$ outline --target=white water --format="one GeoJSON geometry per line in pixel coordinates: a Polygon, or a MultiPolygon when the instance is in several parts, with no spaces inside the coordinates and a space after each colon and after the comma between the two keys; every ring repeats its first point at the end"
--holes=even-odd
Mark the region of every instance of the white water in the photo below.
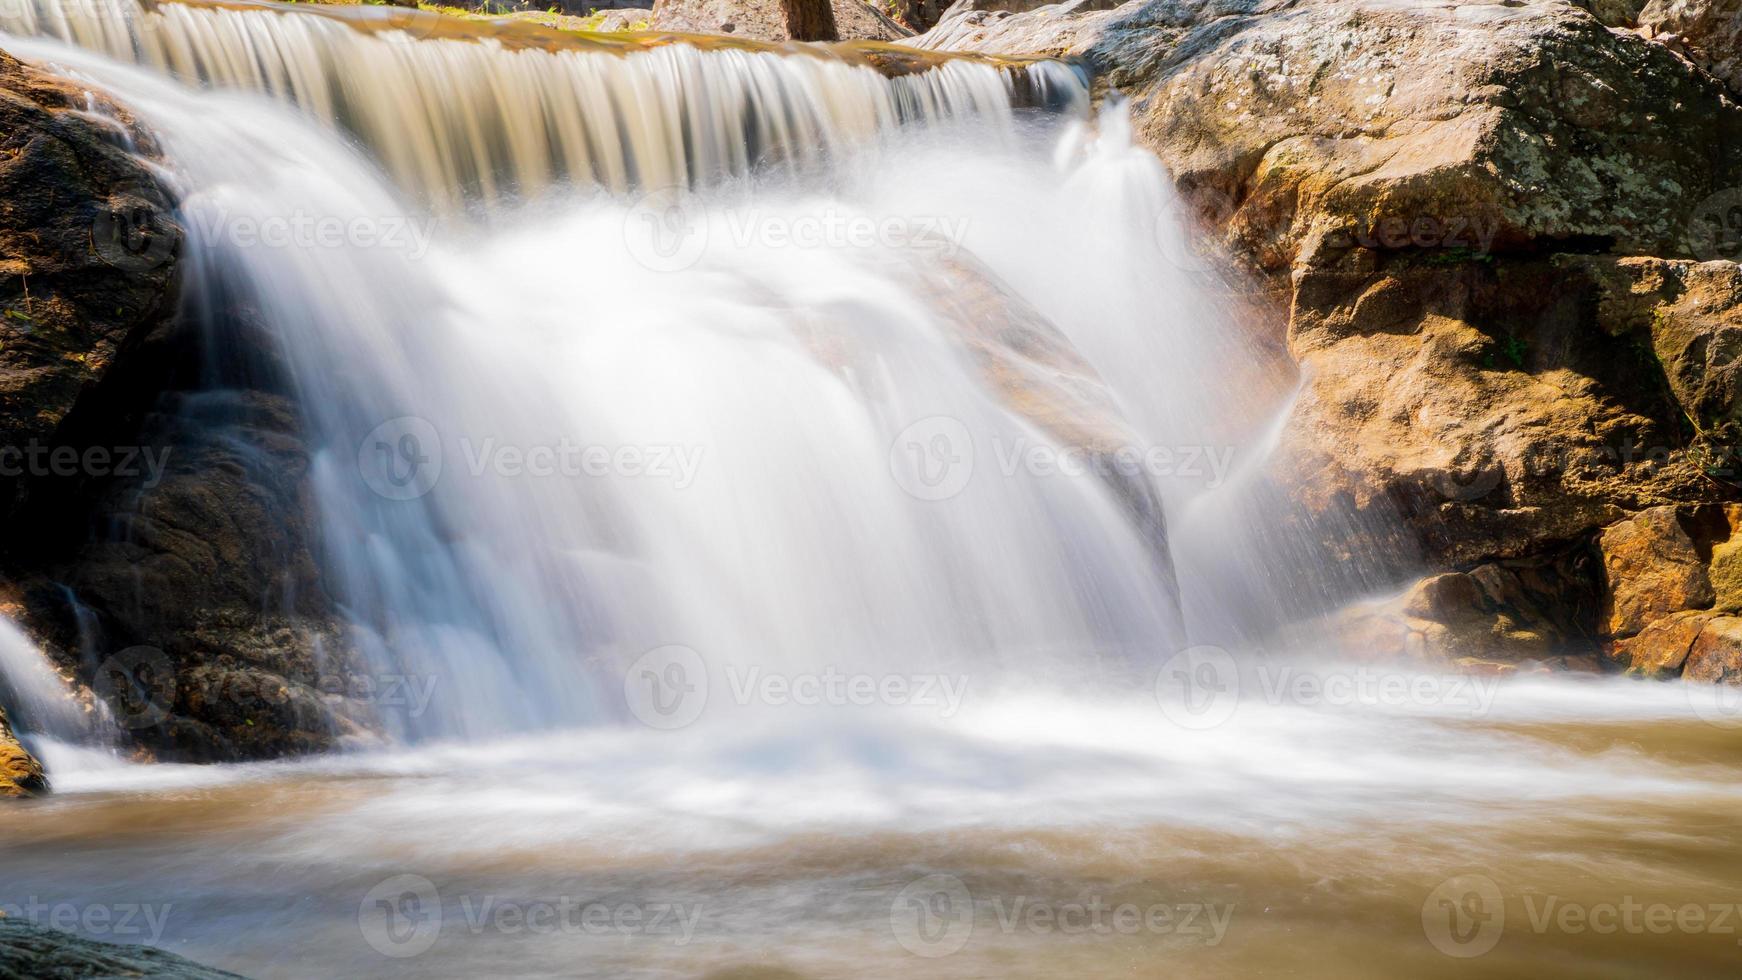
{"type": "MultiPolygon", "coordinates": [[[[119,93],[160,140],[190,228],[192,285],[243,287],[292,361],[313,437],[329,574],[375,671],[425,684],[378,719],[401,746],[247,767],[126,766],[104,752],[44,741],[58,796],[0,814],[1,901],[156,907],[168,920],[151,941],[257,976],[696,975],[728,966],[820,976],[1421,975],[1458,966],[1422,937],[1423,901],[1446,876],[1480,869],[1517,894],[1714,901],[1736,875],[1734,705],[1709,690],[1621,682],[1439,678],[1424,697],[1314,701],[1268,687],[1303,662],[1272,661],[1216,725],[1153,698],[1156,668],[1181,641],[1262,633],[1312,558],[1275,549],[1258,472],[1276,429],[1237,378],[1247,356],[1194,270],[1170,264],[1155,234],[1180,218],[1164,175],[1113,113],[1093,125],[1031,125],[985,94],[1004,90],[989,68],[963,67],[935,113],[881,113],[898,88],[844,67],[673,49],[650,55],[574,54],[561,70],[715,105],[760,93],[838,135],[815,157],[775,137],[761,168],[708,163],[695,198],[577,174],[499,132],[475,148],[519,190],[549,178],[535,205],[493,191],[448,150],[396,162],[395,148],[470,119],[511,119],[519,102],[436,120],[336,126],[308,95],[344,76],[306,45],[333,45],[350,71],[373,59],[520,78],[522,55],[329,34],[333,26],[168,8],[215,52],[253,44],[255,64],[307,65],[298,96],[182,67],[183,80],[43,39],[3,42],[119,93]],[[1083,436],[1151,446],[1241,449],[1220,477],[1163,477],[1185,623],[1128,500],[1100,479],[1005,465],[1009,452],[1083,436]],[[1000,932],[987,900],[1077,901],[1097,894],[1231,902],[1236,930],[1224,944],[1000,932]],[[698,939],[467,929],[469,902],[557,900],[700,903],[698,939]],[[891,900],[933,872],[960,876],[979,898],[981,927],[960,954],[932,960],[894,941],[891,900]],[[470,458],[488,447],[531,448],[575,445],[682,450],[695,465],[666,475],[473,473],[470,458]],[[804,706],[733,695],[748,672],[792,680],[831,672],[948,683],[959,701],[804,706]],[[409,873],[440,887],[445,924],[427,956],[384,954],[368,932],[374,888],[409,873]],[[851,215],[959,228],[949,250],[892,243],[799,247],[741,233],[851,215]],[[394,245],[245,243],[238,231],[296,217],[430,233],[394,245]],[[710,693],[697,721],[680,731],[651,731],[638,685],[673,671],[710,693]],[[972,476],[945,500],[909,466],[965,452],[972,476]],[[725,90],[682,87],[690,76],[722,80],[725,90]]],[[[1667,952],[1657,937],[1545,936],[1518,922],[1486,965],[1503,973],[1650,972],[1667,952]]],[[[35,652],[0,637],[0,662],[29,713],[49,695],[35,652]]],[[[1728,936],[1671,937],[1684,971],[1719,974],[1736,952],[1728,936]]],[[[650,135],[625,150],[676,166],[671,141],[650,135]]],[[[1347,679],[1364,668],[1316,665],[1313,677],[1347,679]]]]}
{"type": "Polygon", "coordinates": [[[73,696],[72,688],[49,665],[43,654],[24,632],[4,617],[0,617],[0,707],[5,709],[8,720],[13,727],[26,736],[40,735],[63,740],[79,739],[87,735],[91,728],[85,712],[73,696]]]}
{"type": "MultiPolygon", "coordinates": [[[[182,198],[196,276],[247,294],[280,336],[313,431],[329,571],[374,669],[436,687],[426,710],[386,712],[381,723],[398,738],[497,732],[629,719],[638,705],[624,681],[662,670],[672,644],[722,692],[731,677],[838,669],[883,677],[976,672],[981,683],[1143,674],[1183,636],[1169,575],[1107,481],[1017,466],[1017,453],[1054,444],[1061,409],[1091,406],[1063,424],[1154,446],[1203,446],[1200,424],[1228,397],[1209,384],[1217,321],[1183,274],[1171,277],[1156,253],[1153,208],[1170,206],[1164,176],[1116,119],[1097,139],[1020,136],[997,71],[964,63],[932,81],[896,80],[821,60],[668,48],[642,55],[566,54],[564,72],[599,72],[591,86],[690,120],[706,116],[754,125],[737,136],[792,162],[811,134],[768,132],[767,113],[740,104],[806,106],[830,135],[827,157],[756,173],[675,199],[564,185],[533,208],[497,208],[482,225],[405,203],[405,190],[469,189],[450,172],[392,184],[293,97],[284,108],[255,96],[191,87],[50,42],[16,40],[15,53],[49,59],[119,93],[159,140],[182,198]],[[478,461],[502,447],[514,455],[570,445],[669,458],[674,472],[533,476],[478,461]],[[974,474],[957,496],[931,501],[899,472],[939,418],[969,438],[974,474]],[[309,216],[408,234],[389,246],[266,247],[236,232],[309,216]],[[971,294],[1032,304],[1062,332],[1055,355],[1005,351],[984,310],[957,304],[971,294]],[[855,219],[896,223],[904,238],[806,248],[762,235],[855,219]],[[679,240],[678,269],[664,252],[674,218],[707,232],[679,240]],[[412,500],[390,478],[432,453],[441,459],[415,474],[412,500]],[[724,87],[690,88],[675,79],[712,72],[724,87]],[[918,112],[898,112],[917,87],[931,93],[918,112]],[[1181,354],[1202,365],[1195,377],[1168,367],[1181,354]]],[[[506,78],[547,54],[426,40],[412,60],[440,76],[451,59],[489,58],[506,78]]],[[[307,53],[308,39],[275,14],[192,11],[185,16],[275,27],[250,51],[307,53]]],[[[355,127],[384,158],[446,124],[355,127]]],[[[679,141],[653,120],[621,149],[639,160],[668,158],[679,141]]],[[[359,34],[322,53],[346,68],[397,42],[359,34]]],[[[513,135],[478,145],[524,159],[513,135]]],[[[729,697],[714,697],[710,718],[732,713],[729,697]]]]}

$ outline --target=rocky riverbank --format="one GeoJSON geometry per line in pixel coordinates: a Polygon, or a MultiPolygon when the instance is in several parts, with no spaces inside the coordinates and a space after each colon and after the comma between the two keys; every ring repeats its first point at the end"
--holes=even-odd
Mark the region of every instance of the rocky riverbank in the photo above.
{"type": "Polygon", "coordinates": [[[1700,4],[1230,0],[1032,5],[964,0],[914,44],[948,50],[1039,53],[1081,59],[1099,74],[1101,91],[1129,97],[1140,133],[1196,205],[1206,240],[1246,274],[1245,290],[1271,299],[1276,327],[1306,379],[1269,478],[1292,505],[1297,535],[1334,557],[1385,556],[1372,578],[1393,578],[1419,566],[1443,570],[1388,606],[1360,606],[1335,622],[1345,637],[1382,652],[1514,660],[1581,651],[1642,672],[1742,681],[1708,567],[1733,536],[1725,503],[1742,499],[1742,406],[1733,377],[1742,291],[1734,217],[1742,208],[1742,111],[1725,73],[1735,22],[1700,4]],[[1629,598],[1655,590],[1680,568],[1689,584],[1642,605],[1629,598]]]}
{"type": "Polygon", "coordinates": [[[0,919],[0,980],[44,980],[94,980],[119,977],[140,978],[144,980],[240,980],[240,975],[207,967],[165,951],[145,946],[123,946],[85,939],[64,931],[0,919]]]}

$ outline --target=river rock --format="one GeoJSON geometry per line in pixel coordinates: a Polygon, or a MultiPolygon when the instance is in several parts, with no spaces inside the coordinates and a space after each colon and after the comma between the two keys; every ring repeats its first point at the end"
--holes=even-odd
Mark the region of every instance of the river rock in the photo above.
{"type": "Polygon", "coordinates": [[[1431,578],[1419,589],[1463,600],[1360,615],[1417,645],[1455,651],[1483,644],[1524,656],[1550,635],[1583,654],[1641,634],[1653,621],[1714,603],[1708,563],[1714,543],[1646,535],[1633,516],[1659,508],[1711,508],[1737,499],[1734,360],[1742,175],[1742,110],[1724,85],[1674,47],[1648,38],[1656,6],[1627,2],[1389,0],[1138,0],[1118,6],[963,0],[912,44],[940,49],[1073,55],[1098,72],[1100,89],[1126,95],[1140,133],[1197,207],[1202,238],[1262,282],[1283,284],[1287,347],[1306,377],[1269,475],[1299,509],[1287,529],[1330,561],[1375,558],[1363,581],[1408,581],[1425,570],[1456,575],[1588,549],[1616,574],[1578,578],[1548,593],[1609,611],[1581,633],[1572,610],[1525,605],[1540,621],[1510,620],[1473,581],[1431,578]]]}
{"type": "MultiPolygon", "coordinates": [[[[651,30],[723,34],[735,37],[776,42],[790,40],[781,4],[775,0],[658,0],[653,7],[651,30]]],[[[911,36],[913,32],[862,0],[831,0],[838,40],[894,41],[911,36]]]]}
{"type": "Polygon", "coordinates": [[[0,919],[0,978],[52,978],[56,980],[94,980],[123,977],[150,980],[243,980],[239,975],[207,967],[171,953],[147,946],[109,944],[88,939],[60,930],[0,919]]]}
{"type": "Polygon", "coordinates": [[[340,695],[358,669],[313,557],[315,521],[299,418],[271,339],[253,328],[246,301],[195,312],[179,303],[181,234],[173,218],[173,198],[150,168],[151,144],[122,107],[0,54],[0,215],[0,446],[38,452],[0,473],[0,577],[24,626],[53,659],[108,701],[116,739],[169,759],[258,758],[318,750],[361,731],[366,712],[340,695]],[[207,342],[214,335],[235,338],[234,347],[214,351],[207,342]]]}
{"type": "Polygon", "coordinates": [[[49,785],[42,766],[19,742],[10,726],[4,710],[0,708],[0,797],[9,798],[39,795],[48,791],[49,785]]]}
{"type": "Polygon", "coordinates": [[[1636,20],[1646,34],[1663,40],[1727,83],[1737,92],[1742,92],[1742,4],[1735,0],[1650,0],[1636,20]]]}

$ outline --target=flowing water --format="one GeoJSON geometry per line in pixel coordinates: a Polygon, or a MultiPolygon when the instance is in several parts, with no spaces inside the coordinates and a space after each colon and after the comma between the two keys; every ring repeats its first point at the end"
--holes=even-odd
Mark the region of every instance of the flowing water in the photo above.
{"type": "Polygon", "coordinates": [[[1450,973],[1472,962],[1503,973],[1725,971],[1739,956],[1735,706],[1713,692],[1600,680],[1409,677],[1251,647],[1327,577],[1325,563],[1289,542],[1257,475],[1289,395],[1217,297],[1226,288],[1171,247],[1185,226],[1165,175],[1116,108],[1090,119],[1068,69],[959,63],[893,80],[839,58],[672,45],[628,53],[414,37],[276,9],[31,2],[0,10],[6,48],[119,94],[156,141],[188,231],[189,293],[246,297],[289,364],[310,434],[327,574],[377,687],[372,705],[385,740],[321,759],[242,767],[133,766],[53,720],[52,679],[9,631],[0,640],[12,707],[56,778],[57,796],[0,811],[0,909],[263,976],[483,975],[982,976],[1450,973]],[[1081,464],[1112,456],[1137,464],[1115,476],[1081,464]]]}

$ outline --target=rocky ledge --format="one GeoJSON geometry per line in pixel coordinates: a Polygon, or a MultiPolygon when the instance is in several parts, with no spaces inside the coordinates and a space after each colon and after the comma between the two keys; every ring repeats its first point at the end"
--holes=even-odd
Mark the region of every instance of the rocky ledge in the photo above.
{"type": "MultiPolygon", "coordinates": [[[[352,657],[316,572],[307,481],[308,455],[270,340],[257,336],[239,347],[256,353],[214,365],[204,329],[250,330],[246,307],[188,310],[179,293],[180,231],[171,219],[173,196],[149,163],[154,148],[122,106],[0,53],[0,521],[0,613],[22,625],[74,683],[66,695],[112,738],[155,757],[201,760],[256,758],[323,749],[368,723],[345,697],[352,657]]],[[[0,760],[20,790],[34,786],[26,755],[0,724],[0,760]]]]}
{"type": "Polygon", "coordinates": [[[0,919],[0,980],[96,980],[100,978],[141,978],[145,980],[241,980],[239,975],[206,967],[170,953],[150,947],[116,945],[85,939],[66,932],[0,919]]]}
{"type": "Polygon", "coordinates": [[[1302,370],[1302,388],[1269,477],[1296,543],[1340,563],[1370,560],[1352,582],[1398,582],[1425,569],[1433,573],[1388,603],[1358,605],[1332,620],[1344,640],[1371,650],[1432,658],[1521,660],[1570,653],[1616,668],[1742,681],[1730,600],[1721,596],[1742,487],[1742,392],[1734,375],[1742,343],[1742,244],[1742,110],[1730,85],[1738,14],[1734,4],[1609,0],[1142,0],[1035,5],[1018,0],[960,0],[916,46],[1073,57],[1097,72],[1099,94],[1128,97],[1139,135],[1166,163],[1200,220],[1203,239],[1241,271],[1238,290],[1270,302],[1276,335],[1302,370]]]}

